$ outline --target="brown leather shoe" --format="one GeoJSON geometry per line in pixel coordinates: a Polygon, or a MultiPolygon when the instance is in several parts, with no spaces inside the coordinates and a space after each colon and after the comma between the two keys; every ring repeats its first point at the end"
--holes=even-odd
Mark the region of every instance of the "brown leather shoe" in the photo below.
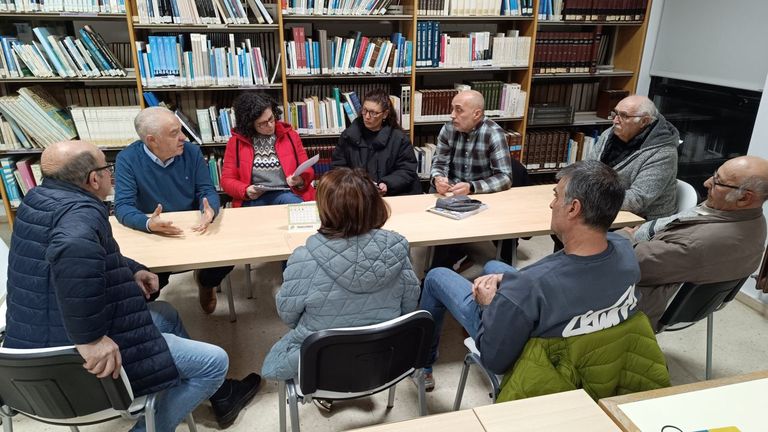
{"type": "Polygon", "coordinates": [[[204,312],[204,313],[209,314],[213,313],[216,308],[217,302],[217,298],[216,294],[215,287],[208,288],[202,285],[199,280],[199,270],[194,270],[193,277],[198,287],[200,305],[204,312]]]}

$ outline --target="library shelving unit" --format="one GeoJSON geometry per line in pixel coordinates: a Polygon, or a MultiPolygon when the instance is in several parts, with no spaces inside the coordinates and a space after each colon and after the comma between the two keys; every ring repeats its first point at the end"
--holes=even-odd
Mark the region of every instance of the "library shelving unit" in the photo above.
{"type": "MultiPolygon", "coordinates": [[[[0,13],[0,18],[70,22],[68,30],[71,35],[73,20],[114,20],[114,25],[127,30],[132,56],[125,66],[132,69],[128,78],[61,79],[49,78],[0,79],[0,91],[4,95],[12,94],[19,87],[36,83],[57,88],[64,86],[129,86],[141,96],[144,91],[154,91],[159,99],[169,102],[194,119],[195,109],[206,108],[211,105],[229,106],[239,92],[254,89],[267,91],[286,108],[292,103],[313,95],[324,98],[330,96],[330,88],[337,87],[342,91],[356,91],[360,97],[371,87],[382,87],[399,96],[406,85],[413,91],[453,88],[454,83],[492,80],[518,84],[527,95],[521,116],[502,116],[494,119],[505,128],[522,134],[523,158],[526,152],[525,141],[528,132],[558,128],[575,129],[587,127],[605,127],[611,120],[597,118],[593,110],[577,110],[573,123],[556,125],[536,126],[529,125],[529,108],[539,87],[554,83],[563,84],[598,82],[601,89],[622,89],[634,94],[645,38],[650,0],[643,3],[645,13],[640,21],[548,21],[537,15],[542,0],[523,2],[532,4],[533,14],[526,16],[485,16],[420,14],[419,0],[405,0],[396,15],[304,15],[284,13],[280,1],[275,5],[274,24],[183,25],[179,24],[139,24],[136,0],[128,0],[125,14],[16,13],[0,13]],[[142,85],[134,43],[147,40],[150,35],[177,35],[190,33],[249,35],[268,34],[260,42],[272,41],[264,58],[271,74],[280,56],[279,76],[273,84],[258,86],[163,87],[142,85]],[[410,73],[364,75],[290,74],[286,62],[286,41],[291,40],[294,27],[303,27],[305,35],[312,35],[315,30],[325,30],[329,36],[349,37],[350,32],[361,31],[363,35],[388,37],[396,31],[413,44],[410,73]],[[479,31],[493,34],[516,30],[519,36],[531,37],[527,64],[515,66],[460,68],[425,67],[417,64],[417,49],[420,43],[419,22],[440,21],[440,32],[462,34],[479,31]],[[599,26],[610,38],[610,48],[606,58],[614,69],[599,73],[534,73],[537,33],[542,32],[590,32],[599,26]]],[[[402,125],[415,144],[433,142],[444,120],[418,120],[409,114],[407,124],[402,125]]],[[[331,149],[338,140],[339,133],[301,134],[306,148],[331,149]]],[[[39,149],[0,151],[0,157],[19,157],[41,153],[39,149]]],[[[12,225],[14,212],[7,198],[4,186],[0,183],[4,207],[12,225]]],[[[209,151],[220,152],[225,142],[206,142],[202,145],[209,151]]],[[[405,108],[414,113],[414,97],[408,97],[405,108]]],[[[547,168],[531,172],[554,173],[558,168],[547,168]]],[[[138,97],[139,105],[145,106],[144,98],[138,97]]],[[[120,148],[104,148],[117,152],[120,148]]]]}

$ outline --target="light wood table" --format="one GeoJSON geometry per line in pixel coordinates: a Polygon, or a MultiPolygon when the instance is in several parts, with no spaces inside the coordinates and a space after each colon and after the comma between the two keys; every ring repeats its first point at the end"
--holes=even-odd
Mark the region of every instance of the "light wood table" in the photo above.
{"type": "MultiPolygon", "coordinates": [[[[285,260],[295,248],[303,245],[312,232],[289,233],[287,229],[287,205],[223,209],[207,232],[201,235],[191,232],[190,228],[199,222],[199,211],[164,213],[163,217],[186,231],[183,237],[166,237],[137,231],[120,225],[114,217],[110,218],[114,236],[123,254],[145,265],[156,272],[189,270],[199,268],[285,260]]],[[[551,212],[549,205],[553,198],[552,185],[517,187],[503,192],[475,196],[490,206],[487,210],[463,220],[453,220],[425,211],[436,202],[437,195],[419,195],[385,198],[393,211],[385,227],[403,235],[412,246],[429,246],[550,234],[551,212]]],[[[628,212],[620,212],[613,227],[642,224],[643,219],[628,212]]]]}
{"type": "MultiPolygon", "coordinates": [[[[621,409],[618,405],[634,402],[691,392],[719,387],[751,381],[768,378],[768,371],[761,371],[748,374],[670,387],[654,390],[607,398],[599,400],[599,405],[614,421],[624,432],[640,432],[640,430],[621,409]]],[[[755,412],[755,416],[761,416],[761,413],[755,412]]],[[[727,401],[722,402],[727,405],[727,401]]]]}
{"type": "Polygon", "coordinates": [[[464,410],[462,411],[453,412],[442,414],[432,415],[411,420],[390,423],[372,426],[353,430],[359,432],[423,432],[427,431],[452,432],[486,432],[473,410],[464,410]]]}
{"type": "Polygon", "coordinates": [[[583,389],[570,391],[474,408],[474,412],[480,420],[486,432],[496,432],[535,431],[539,432],[552,431],[620,432],[620,430],[613,422],[598,406],[583,389]]]}

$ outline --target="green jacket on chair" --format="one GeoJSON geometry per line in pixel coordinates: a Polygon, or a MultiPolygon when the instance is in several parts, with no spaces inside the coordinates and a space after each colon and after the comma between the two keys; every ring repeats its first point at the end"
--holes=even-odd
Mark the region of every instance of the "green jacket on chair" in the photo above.
{"type": "Polygon", "coordinates": [[[606,397],[666,387],[671,384],[664,356],[659,347],[648,319],[641,311],[626,321],[616,326],[593,333],[565,338],[533,338],[529,340],[513,368],[504,375],[497,403],[583,388],[595,400],[606,397]]]}

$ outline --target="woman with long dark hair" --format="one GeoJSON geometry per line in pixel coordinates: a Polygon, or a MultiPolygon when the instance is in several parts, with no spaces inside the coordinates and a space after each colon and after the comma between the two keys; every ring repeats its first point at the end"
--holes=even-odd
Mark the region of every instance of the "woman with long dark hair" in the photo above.
{"type": "Polygon", "coordinates": [[[388,93],[378,88],[365,95],[359,116],[341,135],[332,156],[332,167],[363,168],[375,182],[381,195],[391,196],[422,193],[416,170],[416,158],[408,136],[400,127],[388,93]]]}
{"type": "Polygon", "coordinates": [[[224,191],[233,197],[233,207],[297,203],[314,200],[314,189],[311,184],[315,173],[311,168],[298,176],[292,176],[299,165],[308,159],[299,136],[287,123],[276,120],[282,113],[276,102],[268,95],[256,92],[246,92],[236,98],[233,105],[236,123],[226,147],[221,179],[221,184],[224,191]]]}

